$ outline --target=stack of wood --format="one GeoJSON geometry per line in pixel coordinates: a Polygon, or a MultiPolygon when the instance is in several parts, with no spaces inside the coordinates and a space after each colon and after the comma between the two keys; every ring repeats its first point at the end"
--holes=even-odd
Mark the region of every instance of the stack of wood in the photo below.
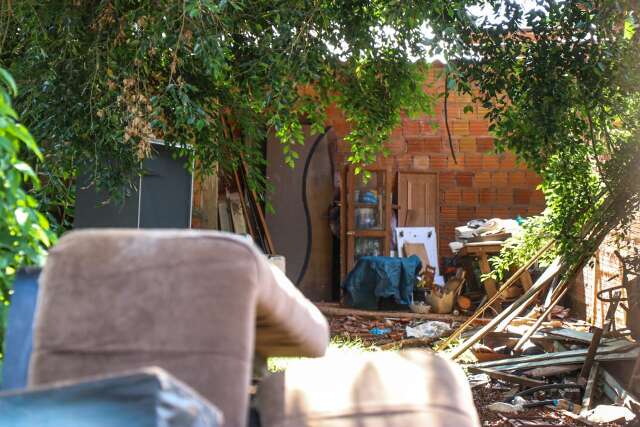
{"type": "Polygon", "coordinates": [[[263,207],[255,190],[251,189],[248,183],[248,174],[246,165],[242,162],[242,168],[226,175],[221,181],[223,185],[219,194],[218,205],[219,229],[225,231],[251,236],[254,242],[258,244],[266,254],[275,255],[275,249],[265,218],[263,207]]]}

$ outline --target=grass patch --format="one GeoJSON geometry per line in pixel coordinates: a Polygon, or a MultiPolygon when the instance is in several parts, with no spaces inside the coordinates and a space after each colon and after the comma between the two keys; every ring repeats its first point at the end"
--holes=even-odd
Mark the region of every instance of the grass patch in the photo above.
{"type": "MultiPolygon", "coordinates": [[[[364,344],[362,340],[358,338],[354,339],[349,339],[341,337],[333,337],[331,340],[326,354],[329,355],[339,353],[363,353],[373,351],[378,351],[375,347],[364,344]]],[[[273,372],[284,371],[291,363],[304,358],[272,357],[267,360],[268,371],[273,372]]]]}

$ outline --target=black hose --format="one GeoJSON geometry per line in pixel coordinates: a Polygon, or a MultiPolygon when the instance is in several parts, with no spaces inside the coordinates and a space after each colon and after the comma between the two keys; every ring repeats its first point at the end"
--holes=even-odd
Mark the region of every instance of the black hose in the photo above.
{"type": "Polygon", "coordinates": [[[534,393],[538,391],[552,389],[567,389],[575,388],[584,391],[584,386],[578,384],[564,383],[556,383],[552,384],[547,384],[530,388],[522,391],[514,395],[514,397],[520,397],[534,393]]]}
{"type": "Polygon", "coordinates": [[[295,284],[298,288],[306,273],[311,253],[313,235],[310,217],[307,195],[307,182],[308,172],[311,160],[319,143],[326,135],[333,126],[327,126],[323,133],[317,137],[312,146],[305,162],[302,180],[302,198],[306,222],[307,228],[307,245],[304,260],[299,274],[295,284]]]}

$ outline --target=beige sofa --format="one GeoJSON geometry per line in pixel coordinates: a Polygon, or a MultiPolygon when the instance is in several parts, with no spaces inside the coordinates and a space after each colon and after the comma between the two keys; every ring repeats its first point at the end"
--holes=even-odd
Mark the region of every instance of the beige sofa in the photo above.
{"type": "Polygon", "coordinates": [[[191,386],[221,409],[227,426],[245,426],[254,351],[263,356],[322,356],[328,343],[328,326],[322,314],[246,239],[225,233],[198,231],[147,231],[114,229],[78,231],[66,234],[51,251],[40,280],[40,294],[34,329],[34,345],[30,368],[29,386],[42,385],[58,381],[117,372],[153,365],[160,366],[191,386]]]}

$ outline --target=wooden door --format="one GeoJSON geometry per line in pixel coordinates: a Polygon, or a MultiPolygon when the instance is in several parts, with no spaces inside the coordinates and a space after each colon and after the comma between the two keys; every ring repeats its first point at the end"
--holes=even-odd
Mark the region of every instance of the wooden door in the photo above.
{"type": "Polygon", "coordinates": [[[409,172],[400,172],[398,179],[398,223],[400,227],[434,227],[438,228],[438,188],[437,175],[433,173],[409,172]]]}

